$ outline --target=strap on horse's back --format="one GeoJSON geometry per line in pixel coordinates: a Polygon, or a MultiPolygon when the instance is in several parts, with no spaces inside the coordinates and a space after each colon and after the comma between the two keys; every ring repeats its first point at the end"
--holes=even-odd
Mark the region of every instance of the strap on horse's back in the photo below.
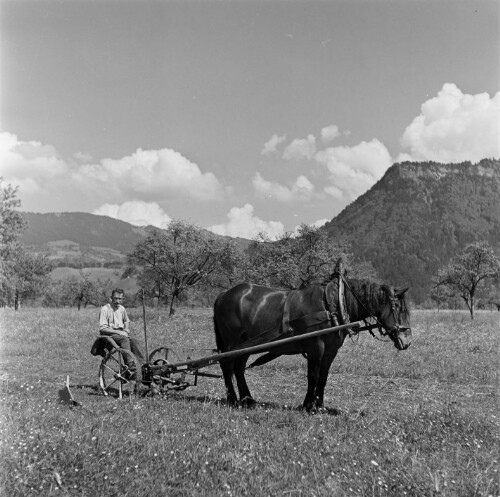
{"type": "Polygon", "coordinates": [[[291,318],[291,308],[293,299],[299,290],[292,290],[286,294],[283,310],[281,334],[286,335],[291,334],[293,335],[308,328],[323,322],[327,322],[334,326],[346,324],[350,322],[346,307],[344,287],[344,271],[342,261],[339,260],[330,281],[326,284],[321,285],[323,293],[323,308],[312,312],[306,315],[301,315],[291,318]]]}
{"type": "MultiPolygon", "coordinates": [[[[295,332],[305,331],[310,327],[322,323],[328,323],[333,326],[337,326],[341,324],[346,324],[350,322],[349,316],[346,309],[343,274],[341,263],[337,263],[336,269],[332,276],[331,280],[327,285],[322,285],[323,295],[323,309],[301,316],[290,318],[290,310],[293,297],[297,292],[297,290],[293,290],[287,293],[284,301],[281,332],[278,338],[289,335],[293,336],[299,333],[295,332]],[[333,285],[333,295],[329,295],[333,285]]],[[[275,359],[281,355],[274,352],[268,352],[255,360],[248,368],[251,368],[262,365],[275,359]]]]}
{"type": "Polygon", "coordinates": [[[296,294],[296,290],[290,290],[285,296],[283,311],[282,321],[281,334],[288,335],[292,330],[290,327],[290,305],[292,298],[290,298],[296,294]]]}
{"type": "Polygon", "coordinates": [[[331,281],[327,284],[327,288],[325,288],[325,299],[326,305],[325,305],[331,316],[332,322],[336,326],[350,323],[349,315],[346,306],[344,286],[344,271],[345,273],[341,258],[337,262],[334,273],[332,274],[331,281]],[[334,286],[334,295],[333,299],[329,294],[328,289],[330,285],[334,286]]]}

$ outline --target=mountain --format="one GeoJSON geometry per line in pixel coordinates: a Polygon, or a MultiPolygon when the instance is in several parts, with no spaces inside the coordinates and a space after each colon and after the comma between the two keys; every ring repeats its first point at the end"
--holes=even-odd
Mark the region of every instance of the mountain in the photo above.
{"type": "MultiPolygon", "coordinates": [[[[33,213],[27,212],[23,214],[29,225],[19,241],[35,252],[44,253],[59,266],[87,267],[100,266],[117,267],[125,263],[126,254],[131,252],[137,244],[145,238],[153,227],[136,227],[126,222],[105,216],[100,216],[87,213],[70,212],[60,213],[33,213]]],[[[239,238],[235,238],[236,243],[243,248],[247,248],[251,241],[239,238]]]]}
{"type": "Polygon", "coordinates": [[[143,239],[146,233],[144,228],[135,227],[125,222],[105,216],[99,216],[87,213],[67,213],[23,213],[28,223],[28,229],[23,233],[22,242],[28,245],[40,245],[59,240],[69,240],[84,247],[98,246],[125,252],[132,250],[136,243],[143,239]]]}
{"type": "Polygon", "coordinates": [[[416,163],[408,162],[394,164],[372,188],[353,202],[323,228],[333,237],[343,237],[352,242],[355,259],[371,261],[381,278],[397,285],[410,285],[412,299],[418,304],[427,298],[432,276],[455,255],[469,243],[485,239],[500,254],[500,160],[484,159],[478,163],[444,164],[429,162],[416,163]]]}
{"type": "Polygon", "coordinates": [[[147,233],[146,229],[133,226],[125,222],[104,216],[99,216],[86,213],[43,213],[22,213],[29,224],[20,241],[34,251],[45,253],[60,265],[79,266],[83,267],[95,265],[110,264],[122,264],[125,260],[125,255],[132,250],[137,243],[144,239],[147,233]]]}

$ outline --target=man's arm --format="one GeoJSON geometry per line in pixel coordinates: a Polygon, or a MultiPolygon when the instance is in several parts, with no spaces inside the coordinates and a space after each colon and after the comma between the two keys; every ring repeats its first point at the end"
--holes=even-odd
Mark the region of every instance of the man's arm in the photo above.
{"type": "Polygon", "coordinates": [[[130,330],[129,329],[130,319],[129,321],[128,315],[125,308],[122,306],[121,310],[124,329],[127,333],[128,334],[130,330]]]}
{"type": "Polygon", "coordinates": [[[109,314],[104,306],[101,310],[100,314],[99,331],[101,335],[110,336],[118,334],[124,336],[128,336],[127,331],[115,329],[109,324],[109,314]]]}

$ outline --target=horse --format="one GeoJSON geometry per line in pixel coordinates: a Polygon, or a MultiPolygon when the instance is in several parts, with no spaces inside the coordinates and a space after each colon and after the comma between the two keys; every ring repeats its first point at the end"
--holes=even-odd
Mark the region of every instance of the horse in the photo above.
{"type": "MultiPolygon", "coordinates": [[[[312,284],[304,288],[290,291],[262,286],[250,283],[242,283],[220,294],[214,304],[214,327],[217,349],[222,352],[240,349],[290,336],[302,334],[364,319],[368,330],[377,327],[381,335],[388,336],[398,350],[406,350],[411,342],[410,314],[405,299],[407,289],[399,290],[387,285],[365,280],[349,279],[340,276],[322,284],[312,284]],[[368,326],[366,319],[374,318],[377,324],[368,326]]],[[[258,358],[252,365],[260,365],[281,355],[302,354],[307,360],[307,392],[302,405],[308,412],[323,408],[325,388],[330,367],[347,335],[356,333],[355,329],[343,329],[278,346],[266,355],[258,358]]],[[[245,379],[245,371],[249,353],[220,362],[227,393],[227,403],[231,406],[251,406],[255,403],[245,379]],[[239,403],[233,383],[233,373],[236,379],[240,398],[239,403]]]]}

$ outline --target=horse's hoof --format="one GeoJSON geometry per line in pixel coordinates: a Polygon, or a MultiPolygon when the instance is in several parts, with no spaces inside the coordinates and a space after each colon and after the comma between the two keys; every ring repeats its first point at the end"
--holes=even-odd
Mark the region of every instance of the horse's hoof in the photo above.
{"type": "Polygon", "coordinates": [[[308,413],[313,414],[315,413],[317,408],[316,407],[313,403],[308,403],[306,404],[301,405],[303,406],[299,406],[300,411],[301,410],[305,410],[308,413]]]}
{"type": "Polygon", "coordinates": [[[251,408],[249,407],[254,407],[256,403],[254,399],[252,397],[248,396],[247,396],[242,399],[241,398],[240,404],[242,407],[251,408]]]}
{"type": "Polygon", "coordinates": [[[237,398],[232,396],[228,396],[226,401],[228,406],[234,408],[238,407],[239,404],[238,403],[237,398]]]}

